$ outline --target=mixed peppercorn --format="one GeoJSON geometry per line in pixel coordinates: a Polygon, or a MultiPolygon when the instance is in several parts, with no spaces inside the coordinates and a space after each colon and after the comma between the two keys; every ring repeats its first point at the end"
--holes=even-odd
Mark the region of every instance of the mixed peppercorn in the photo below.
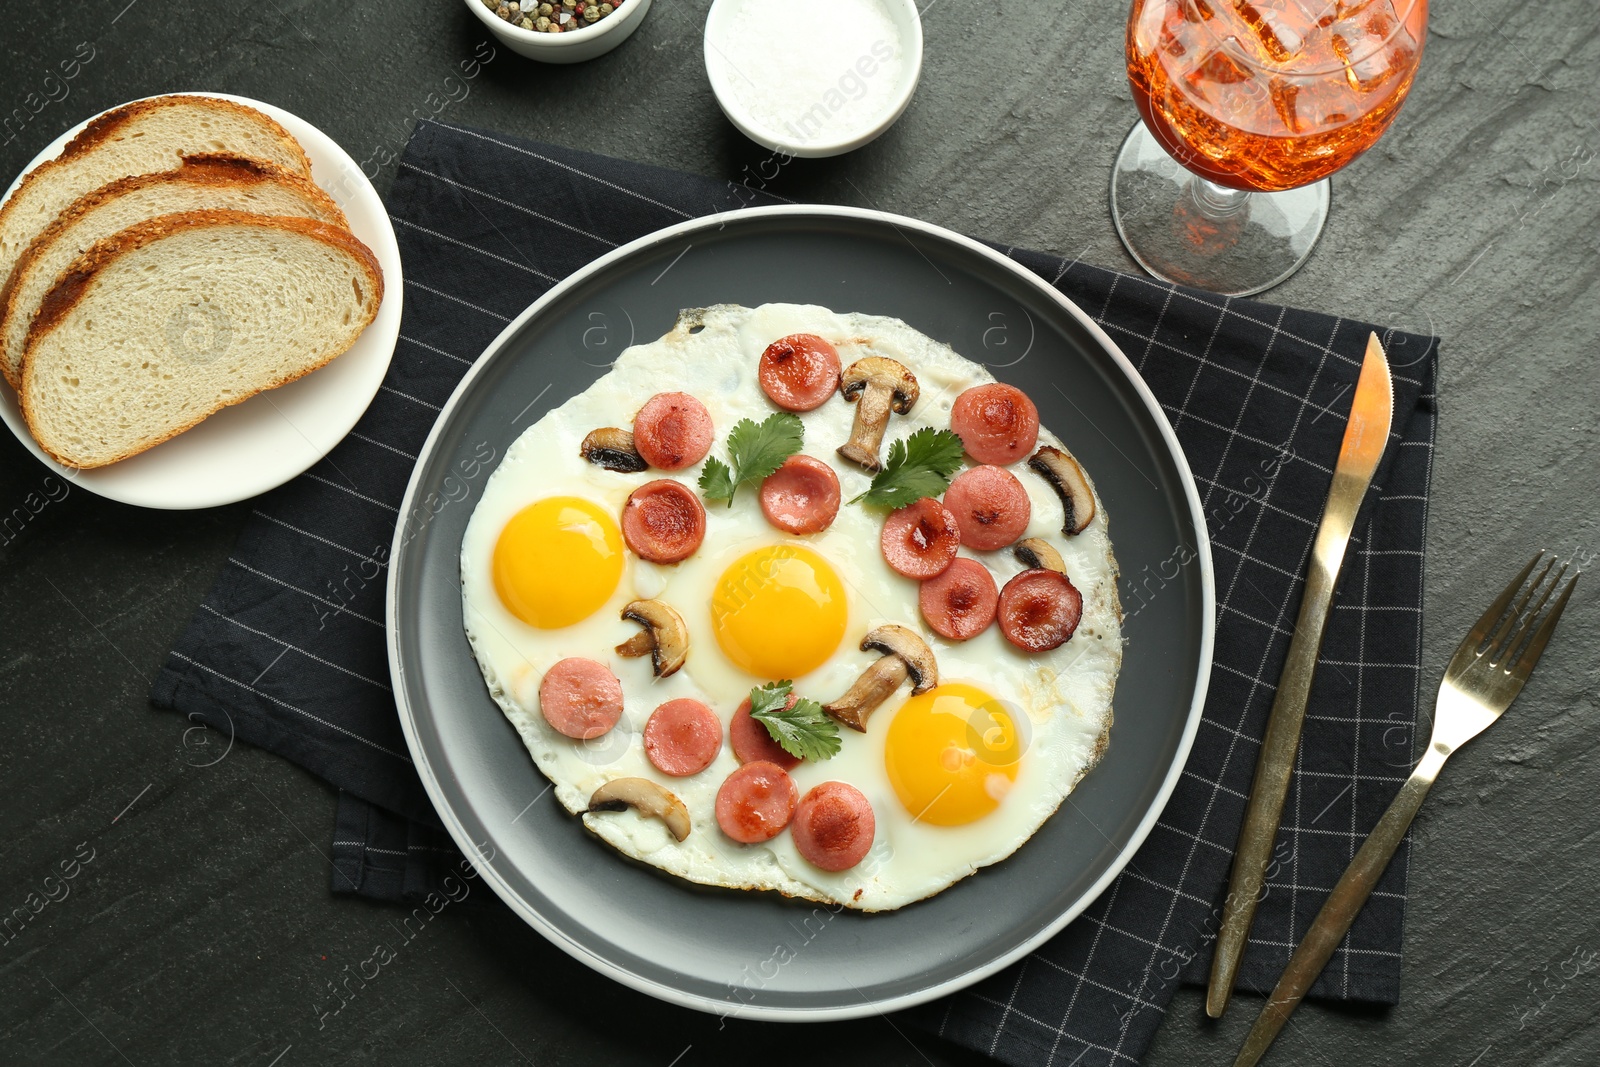
{"type": "Polygon", "coordinates": [[[600,3],[589,0],[482,0],[485,6],[494,12],[496,16],[523,29],[538,32],[559,33],[585,28],[612,14],[623,5],[624,0],[610,0],[600,3]]]}

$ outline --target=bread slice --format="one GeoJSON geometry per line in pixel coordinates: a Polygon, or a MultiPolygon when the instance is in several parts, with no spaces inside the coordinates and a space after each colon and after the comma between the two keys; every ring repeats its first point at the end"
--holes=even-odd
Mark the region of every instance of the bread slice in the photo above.
{"type": "Polygon", "coordinates": [[[183,154],[225,152],[268,161],[310,178],[310,162],[300,145],[281,125],[257,110],[230,101],[198,96],[165,96],[130,103],[99,116],[61,150],[57,157],[41,164],[29,173],[0,210],[0,282],[8,279],[20,254],[61,212],[80,197],[121,177],[178,168],[183,154]]]}
{"type": "Polygon", "coordinates": [[[9,280],[0,291],[0,368],[14,389],[20,386],[20,368],[27,332],[46,293],[71,263],[98,241],[136,223],[162,215],[196,210],[227,209],[263,214],[311,217],[343,228],[347,220],[332,199],[308,179],[274,165],[237,156],[214,154],[186,157],[177,169],[119,179],[77,200],[23,252],[9,280]]]}
{"type": "Polygon", "coordinates": [[[157,217],[101,240],[75,261],[45,299],[26,339],[20,399],[25,421],[42,448],[61,463],[80,468],[98,467],[137,454],[182,432],[222,408],[301,377],[347,350],[376,315],[384,291],[380,268],[371,251],[345,229],[311,219],[227,211],[201,211],[157,217]]]}

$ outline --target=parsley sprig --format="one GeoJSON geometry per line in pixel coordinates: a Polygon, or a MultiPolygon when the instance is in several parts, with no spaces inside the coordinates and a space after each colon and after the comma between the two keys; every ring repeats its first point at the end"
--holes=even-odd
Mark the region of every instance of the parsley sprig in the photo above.
{"type": "Polygon", "coordinates": [[[774,412],[759,424],[746,417],[737,423],[729,435],[727,445],[732,466],[714,457],[706,460],[698,484],[707,500],[731,502],[738,489],[747,484],[757,485],[779,468],[786,459],[800,451],[803,443],[804,427],[798,416],[788,412],[774,412]]]}
{"type": "Polygon", "coordinates": [[[815,700],[800,697],[791,708],[787,706],[793,683],[785,680],[754,688],[749,693],[752,718],[763,723],[771,736],[787,753],[798,758],[819,761],[829,759],[840,751],[839,726],[815,700]]]}
{"type": "Polygon", "coordinates": [[[952,478],[963,462],[963,444],[954,432],[925,427],[891,444],[887,462],[873,478],[868,490],[851,501],[894,508],[904,507],[923,497],[939,497],[948,488],[952,478]]]}

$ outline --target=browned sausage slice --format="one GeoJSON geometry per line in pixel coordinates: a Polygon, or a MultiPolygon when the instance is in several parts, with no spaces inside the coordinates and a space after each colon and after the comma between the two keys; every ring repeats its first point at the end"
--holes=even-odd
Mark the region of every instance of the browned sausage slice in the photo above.
{"type": "Polygon", "coordinates": [[[975,550],[988,551],[1002,548],[1015,542],[1025,531],[1031,518],[1031,504],[1025,488],[1013,474],[999,466],[983,465],[964,471],[955,478],[944,495],[944,505],[954,516],[960,532],[961,543],[975,550]]]}
{"type": "Polygon", "coordinates": [[[697,463],[708,454],[713,440],[712,420],[704,405],[696,398],[686,393],[671,392],[658,394],[647,401],[635,417],[633,432],[635,449],[650,466],[667,471],[679,470],[697,463]]]}
{"type": "Polygon", "coordinates": [[[1026,458],[1035,447],[1039,426],[1037,407],[1020,389],[1001,383],[990,383],[965,390],[954,402],[951,413],[951,428],[961,438],[966,451],[982,464],[1008,465],[1026,458]]]}
{"type": "Polygon", "coordinates": [[[691,698],[680,698],[665,702],[656,708],[646,723],[643,739],[646,756],[657,769],[670,776],[681,777],[697,774],[711,764],[721,749],[722,729],[720,720],[706,704],[691,698]]]}
{"type": "MultiPolygon", "coordinates": [[[[741,763],[770,762],[785,770],[791,769],[799,764],[801,760],[787,752],[772,737],[766,725],[752,717],[750,700],[746,696],[736,711],[729,727],[729,737],[735,756],[741,763]]],[[[791,691],[785,708],[793,708],[799,698],[791,691]]]]}
{"type": "Polygon", "coordinates": [[[704,508],[695,493],[683,484],[670,479],[658,479],[640,486],[631,493],[623,509],[621,528],[626,545],[639,557],[658,564],[676,563],[694,554],[704,538],[706,519],[704,508]]]}
{"type": "Polygon", "coordinates": [[[810,334],[795,334],[776,341],[767,347],[759,361],[758,378],[762,389],[777,406],[786,410],[800,412],[813,410],[828,400],[838,388],[841,376],[841,365],[836,349],[826,339],[810,334]]]}
{"type": "Polygon", "coordinates": [[[777,528],[793,534],[807,534],[819,532],[831,525],[839,509],[841,498],[840,484],[834,471],[826,462],[809,456],[798,454],[787,458],[777,471],[763,480],[760,492],[761,507],[768,521],[777,528]]]}
{"type": "Polygon", "coordinates": [[[718,791],[715,807],[716,821],[727,836],[741,843],[754,843],[770,840],[787,826],[798,803],[798,790],[786,771],[772,762],[759,761],[745,764],[728,777],[718,791]]]}
{"type": "Polygon", "coordinates": [[[1032,569],[1017,574],[1007,582],[999,597],[998,618],[1003,635],[1016,646],[1028,652],[1041,652],[1056,648],[1071,638],[1081,618],[1082,595],[1065,575],[1054,570],[1032,569]]]}
{"type": "Polygon", "coordinates": [[[859,863],[870,850],[875,834],[875,817],[869,801],[857,788],[843,782],[832,781],[822,783],[810,790],[800,802],[794,816],[791,833],[800,855],[816,867],[833,872],[849,869],[859,863]]]}
{"type": "Polygon", "coordinates": [[[995,618],[999,594],[994,579],[982,564],[969,558],[957,557],[943,573],[922,583],[919,593],[919,602],[921,613],[931,629],[950,640],[962,641],[970,639],[985,630],[995,618]]]}
{"type": "Polygon", "coordinates": [[[546,720],[555,730],[568,737],[584,740],[602,736],[615,726],[623,713],[623,694],[620,682],[607,666],[592,659],[572,657],[559,661],[544,675],[539,688],[540,710],[546,720]]]}
{"type": "Polygon", "coordinates": [[[886,518],[880,539],[880,547],[885,560],[891,568],[901,575],[920,580],[931,578],[942,572],[955,557],[960,541],[960,535],[955,516],[936,499],[925,497],[892,513],[886,518]]]}

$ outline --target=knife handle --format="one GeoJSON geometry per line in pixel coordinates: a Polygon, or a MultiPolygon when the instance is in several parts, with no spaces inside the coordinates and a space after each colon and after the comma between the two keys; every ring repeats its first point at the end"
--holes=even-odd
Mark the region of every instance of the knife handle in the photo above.
{"type": "Polygon", "coordinates": [[[1246,1039],[1233,1067],[1253,1067],[1266,1051],[1329,961],[1390,863],[1446,758],[1441,751],[1431,746],[1348,866],[1292,955],[1290,961],[1246,1039]]]}
{"type": "Polygon", "coordinates": [[[1309,692],[1349,528],[1330,529],[1326,520],[1316,539],[1302,602],[1268,721],[1235,853],[1208,985],[1206,1011],[1211,1018],[1220,1018],[1226,1010],[1263,888],[1296,757],[1309,692]]]}
{"type": "MultiPolygon", "coordinates": [[[[1293,700],[1291,690],[1308,688],[1310,668],[1297,668],[1298,659],[1315,660],[1315,646],[1297,656],[1293,644],[1268,724],[1233,862],[1207,990],[1206,1012],[1211,1018],[1220,1018],[1226,1010],[1263,888],[1285,801],[1305,712],[1305,699],[1293,700]]],[[[1307,630],[1297,626],[1294,643],[1309,645],[1300,640],[1307,630]]],[[[1319,644],[1321,621],[1313,624],[1319,644]]]]}

